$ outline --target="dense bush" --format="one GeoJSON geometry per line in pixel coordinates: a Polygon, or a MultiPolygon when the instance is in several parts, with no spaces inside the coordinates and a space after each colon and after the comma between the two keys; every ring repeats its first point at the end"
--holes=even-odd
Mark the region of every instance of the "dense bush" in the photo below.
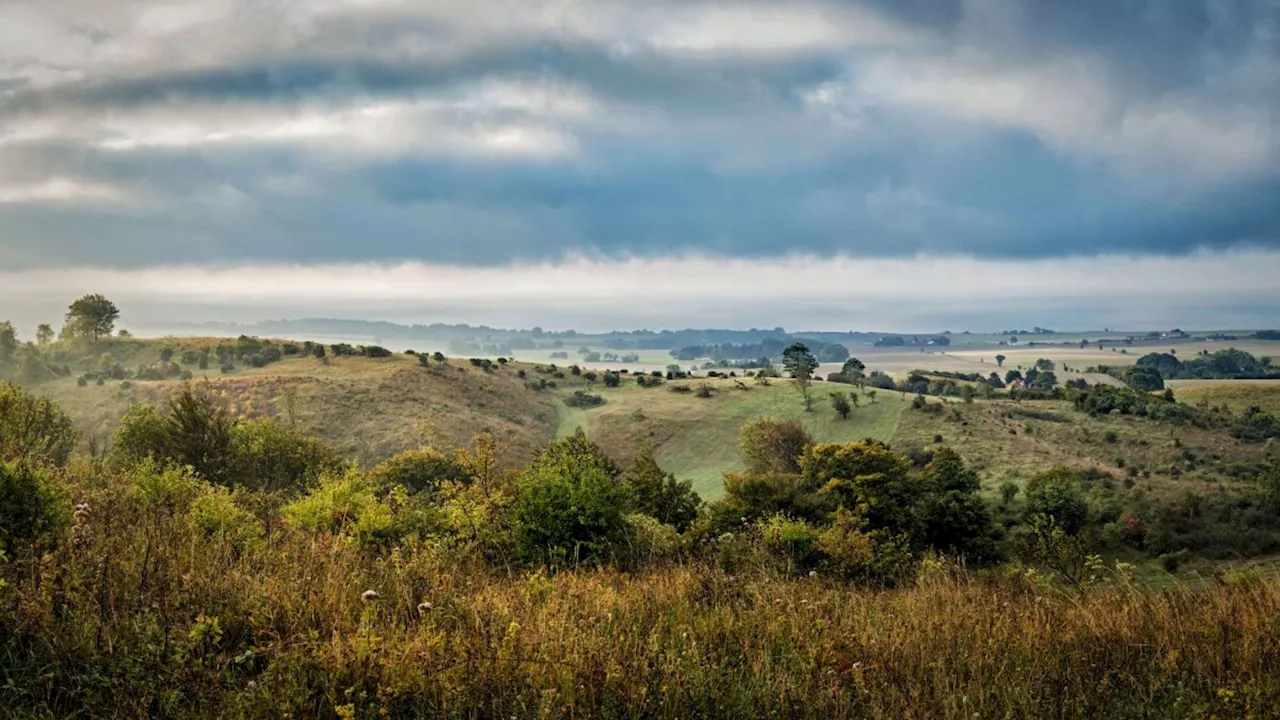
{"type": "Polygon", "coordinates": [[[629,490],[616,466],[579,431],[574,436],[557,441],[538,454],[517,477],[515,507],[518,551],[528,561],[560,566],[604,560],[623,538],[625,526],[624,516],[629,510],[629,490]]]}
{"type": "Polygon", "coordinates": [[[385,492],[399,486],[411,493],[437,494],[446,483],[466,483],[471,480],[470,473],[454,459],[432,449],[422,449],[400,453],[371,469],[370,478],[374,486],[385,492]]]}
{"type": "Polygon", "coordinates": [[[135,405],[120,423],[113,440],[113,458],[123,467],[150,458],[164,465],[190,468],[199,477],[215,484],[273,491],[301,489],[314,483],[321,474],[333,471],[342,465],[335,453],[319,441],[302,435],[271,419],[235,420],[209,391],[186,386],[172,396],[163,410],[149,405],[135,405]]]}
{"type": "Polygon", "coordinates": [[[190,468],[205,480],[219,484],[229,484],[232,465],[231,443],[234,420],[224,406],[209,392],[187,385],[170,398],[163,412],[150,405],[135,405],[120,423],[113,440],[113,454],[121,465],[130,465],[149,458],[168,464],[190,468]]]}
{"type": "Polygon", "coordinates": [[[65,464],[74,448],[77,438],[72,419],[51,400],[31,394],[14,384],[0,381],[0,460],[19,456],[33,459],[43,458],[60,465],[65,464]]]}
{"type": "Polygon", "coordinates": [[[55,540],[58,530],[66,526],[71,518],[71,504],[51,471],[39,465],[33,460],[18,458],[11,461],[0,460],[0,555],[10,554],[40,539],[55,540]]]}
{"type": "Polygon", "coordinates": [[[315,484],[323,474],[336,472],[343,464],[335,452],[319,440],[308,437],[269,418],[235,421],[230,432],[230,466],[224,482],[240,487],[272,491],[296,491],[315,484]]]}
{"type": "Polygon", "coordinates": [[[1251,406],[1231,422],[1230,429],[1232,436],[1247,442],[1262,442],[1271,438],[1280,437],[1280,419],[1256,406],[1251,406]]]}
{"type": "Polygon", "coordinates": [[[1120,388],[1104,385],[1097,385],[1075,395],[1073,401],[1076,408],[1095,416],[1111,414],[1132,415],[1180,423],[1204,424],[1207,420],[1193,408],[1160,395],[1146,393],[1129,388],[1120,388]]]}
{"type": "Polygon", "coordinates": [[[353,469],[323,478],[318,486],[283,509],[285,519],[296,528],[312,532],[325,532],[349,538],[364,548],[385,548],[403,542],[410,537],[425,537],[441,526],[442,521],[438,512],[431,508],[402,502],[394,494],[385,498],[379,497],[371,483],[353,469]]]}
{"type": "Polygon", "coordinates": [[[1072,470],[1060,467],[1047,470],[1036,475],[1029,480],[1025,488],[1026,512],[1028,516],[1041,515],[1053,518],[1055,522],[1069,534],[1078,533],[1084,526],[1088,519],[1089,509],[1084,497],[1080,474],[1072,470]]]}
{"type": "Polygon", "coordinates": [[[598,406],[604,404],[605,400],[602,396],[589,393],[583,390],[576,390],[563,400],[568,407],[579,407],[586,408],[598,406]]]}
{"type": "Polygon", "coordinates": [[[812,438],[798,419],[779,420],[765,417],[750,421],[741,428],[739,450],[748,474],[783,473],[799,473],[801,469],[800,459],[808,445],[812,445],[812,438]]]}
{"type": "Polygon", "coordinates": [[[694,490],[690,481],[677,479],[670,473],[663,471],[653,456],[651,449],[646,446],[635,458],[625,477],[634,496],[634,509],[682,532],[688,529],[697,517],[703,501],[694,490]]]}

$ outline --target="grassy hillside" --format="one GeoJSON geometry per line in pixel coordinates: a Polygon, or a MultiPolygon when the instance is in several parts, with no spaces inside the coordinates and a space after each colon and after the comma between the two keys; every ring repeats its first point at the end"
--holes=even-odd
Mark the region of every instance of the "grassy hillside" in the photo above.
{"type": "MultiPolygon", "coordinates": [[[[464,446],[476,434],[487,430],[501,441],[508,461],[520,462],[555,436],[559,401],[551,394],[528,391],[514,367],[484,371],[460,359],[423,369],[415,356],[397,354],[389,358],[331,357],[324,361],[310,357],[292,357],[260,368],[240,367],[230,373],[192,368],[195,382],[208,382],[238,416],[272,416],[334,445],[340,452],[367,465],[404,450],[426,445],[447,449],[464,446]]],[[[37,384],[32,389],[55,400],[76,419],[86,445],[103,446],[121,417],[137,402],[161,403],[181,384],[180,380],[109,382],[80,387],[72,377],[37,384]]],[[[162,347],[186,348],[215,345],[217,340],[114,341],[100,349],[128,367],[157,360],[162,347]]]]}
{"type": "MultiPolygon", "coordinates": [[[[850,420],[838,420],[825,394],[852,387],[816,383],[814,412],[804,412],[801,399],[786,379],[768,386],[717,378],[670,382],[658,388],[640,388],[626,375],[620,388],[591,387],[607,401],[590,411],[565,407],[563,398],[586,382],[566,371],[554,390],[534,393],[516,374],[523,369],[530,379],[554,377],[533,372],[535,365],[516,363],[486,371],[460,359],[422,369],[414,356],[398,354],[385,359],[292,357],[260,368],[240,367],[229,373],[193,368],[197,382],[207,380],[238,415],[273,416],[325,440],[366,466],[408,448],[430,445],[446,449],[465,445],[477,432],[491,431],[504,443],[506,461],[520,463],[536,448],[579,427],[624,464],[647,442],[665,469],[691,481],[706,499],[720,496],[722,473],[739,471],[738,435],[741,425],[756,417],[799,418],[817,441],[841,441],[872,437],[906,448],[930,445],[938,435],[979,468],[989,491],[1007,479],[1019,483],[1045,466],[1101,467],[1161,490],[1208,487],[1233,478],[1225,471],[1232,462],[1262,460],[1268,448],[1236,442],[1220,429],[1177,428],[1136,418],[1089,418],[1062,402],[952,404],[946,413],[936,415],[907,410],[909,399],[896,392],[880,391],[874,404],[863,394],[850,420]],[[695,388],[705,381],[716,390],[709,399],[670,391],[675,384],[695,388]]],[[[86,448],[102,448],[117,422],[133,403],[162,403],[180,381],[111,381],[79,387],[72,377],[37,384],[35,390],[56,400],[78,420],[86,448]]],[[[112,339],[65,359],[76,373],[99,366],[105,356],[130,368],[158,361],[162,349],[211,349],[224,339],[112,339]]],[[[861,355],[869,368],[899,373],[915,368],[976,372],[996,369],[986,350],[918,352],[873,347],[861,355]]],[[[1171,381],[1181,401],[1225,404],[1236,412],[1254,404],[1280,411],[1280,383],[1264,381],[1171,381]]],[[[1130,362],[1136,357],[1087,348],[1055,347],[999,348],[1007,357],[1005,367],[1028,366],[1042,356],[1075,368],[1105,360],[1130,362]]],[[[1112,378],[1089,375],[1091,382],[1112,378]]]]}
{"type": "Polygon", "coordinates": [[[805,413],[801,397],[787,380],[776,380],[766,388],[746,378],[743,389],[732,379],[714,378],[706,380],[715,390],[711,398],[700,398],[694,393],[677,393],[670,390],[676,385],[700,386],[704,380],[678,381],[647,389],[630,384],[614,389],[592,389],[607,399],[605,405],[587,411],[566,409],[561,415],[560,434],[564,435],[581,426],[591,438],[624,462],[646,443],[652,444],[656,458],[666,470],[691,481],[704,498],[713,499],[721,495],[722,474],[741,470],[738,451],[740,427],[747,422],[758,417],[799,418],[817,442],[849,441],[870,437],[887,441],[894,436],[899,416],[908,403],[896,393],[879,392],[874,404],[864,394],[849,420],[839,420],[826,401],[826,393],[833,390],[853,390],[852,386],[816,383],[814,411],[805,413]]]}
{"type": "MultiPolygon", "coordinates": [[[[1187,489],[1209,491],[1237,481],[1232,471],[1237,464],[1266,459],[1274,450],[1269,445],[1238,442],[1223,428],[1200,428],[1190,425],[1179,425],[1130,416],[1089,417],[1065,401],[1035,401],[1019,403],[1004,401],[947,402],[943,413],[931,413],[910,409],[903,413],[893,440],[900,449],[930,445],[938,438],[955,449],[980,472],[988,491],[1007,480],[1020,484],[1043,468],[1058,465],[1081,468],[1100,468],[1118,476],[1127,476],[1139,487],[1165,494],[1187,489]]],[[[941,400],[930,398],[930,402],[937,405],[941,400]]]]}

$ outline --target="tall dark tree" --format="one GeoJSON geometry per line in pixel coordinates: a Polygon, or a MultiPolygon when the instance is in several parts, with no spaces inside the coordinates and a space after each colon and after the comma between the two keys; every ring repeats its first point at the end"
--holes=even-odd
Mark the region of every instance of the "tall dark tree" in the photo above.
{"type": "Polygon", "coordinates": [[[40,324],[37,328],[36,336],[37,344],[42,346],[50,343],[55,336],[54,330],[52,328],[49,324],[40,324]]]}
{"type": "Polygon", "coordinates": [[[635,497],[635,509],[683,532],[692,524],[697,515],[702,502],[689,480],[679,480],[672,474],[662,470],[653,455],[651,447],[646,445],[635,457],[632,466],[626,475],[635,497]]]}
{"type": "Polygon", "coordinates": [[[1002,367],[1003,363],[1006,359],[1006,356],[1002,354],[996,354],[995,358],[998,367],[1002,367]]]}
{"type": "Polygon", "coordinates": [[[783,352],[784,366],[786,370],[790,372],[795,386],[802,396],[806,411],[810,411],[812,407],[812,376],[818,365],[817,360],[805,344],[797,342],[789,347],[783,352]]]}
{"type": "Polygon", "coordinates": [[[16,330],[10,321],[0,321],[0,364],[5,363],[11,360],[19,344],[17,337],[16,330]]]}
{"type": "Polygon", "coordinates": [[[84,296],[72,303],[66,316],[66,322],[75,335],[92,337],[95,342],[102,337],[110,335],[119,316],[119,311],[115,304],[101,294],[91,294],[84,296]]]}

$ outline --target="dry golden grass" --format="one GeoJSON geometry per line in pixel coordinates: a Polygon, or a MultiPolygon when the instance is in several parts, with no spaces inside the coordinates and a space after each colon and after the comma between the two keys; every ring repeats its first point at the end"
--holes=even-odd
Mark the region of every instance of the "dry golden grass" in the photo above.
{"type": "MultiPolygon", "coordinates": [[[[236,414],[248,417],[271,416],[333,444],[339,451],[368,465],[407,449],[430,445],[446,449],[464,446],[479,432],[492,432],[507,450],[507,461],[517,464],[553,438],[558,421],[558,401],[553,394],[529,391],[516,375],[516,366],[487,372],[455,358],[446,366],[420,367],[415,356],[396,355],[390,358],[334,357],[326,363],[314,358],[288,358],[261,368],[241,367],[224,376],[216,370],[196,371],[195,382],[208,382],[236,414]]],[[[137,402],[162,403],[181,383],[177,381],[132,381],[127,388],[117,381],[80,387],[70,378],[39,384],[31,389],[57,401],[76,421],[87,441],[105,442],[121,417],[137,402]]],[[[157,355],[164,341],[151,342],[157,355]]]]}
{"type": "Polygon", "coordinates": [[[634,573],[592,568],[558,574],[490,571],[424,544],[374,556],[334,537],[276,530],[261,548],[235,552],[221,538],[199,539],[182,519],[96,484],[77,492],[96,508],[80,543],[31,561],[0,593],[10,608],[0,617],[9,706],[34,717],[353,717],[676,718],[1271,717],[1280,697],[1280,581],[1240,572],[1228,584],[1152,591],[1119,579],[1079,595],[1034,585],[1016,571],[978,581],[937,566],[916,587],[876,592],[821,578],[790,579],[761,570],[730,575],[696,560],[634,573]],[[377,601],[361,601],[365,590],[376,591],[377,601]]]}
{"type": "Polygon", "coordinates": [[[1280,415],[1280,380],[1173,380],[1166,383],[1169,387],[1173,388],[1178,399],[1183,402],[1194,405],[1204,402],[1212,406],[1225,405],[1235,412],[1239,412],[1256,405],[1274,414],[1280,415]]]}

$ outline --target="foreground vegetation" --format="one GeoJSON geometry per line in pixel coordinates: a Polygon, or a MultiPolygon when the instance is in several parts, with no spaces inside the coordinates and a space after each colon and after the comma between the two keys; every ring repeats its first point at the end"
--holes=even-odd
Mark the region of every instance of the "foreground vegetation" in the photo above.
{"type": "Polygon", "coordinates": [[[1093,554],[1086,478],[1062,468],[1035,477],[1015,509],[982,499],[976,474],[945,446],[907,457],[878,442],[814,443],[797,421],[757,420],[742,429],[742,472],[726,478],[726,497],[708,507],[643,451],[624,469],[580,434],[555,442],[522,468],[506,469],[491,435],[452,457],[424,448],[360,473],[327,446],[271,420],[239,420],[200,386],[186,388],[162,407],[140,407],[123,422],[106,457],[73,456],[71,421],[48,402],[4,385],[0,430],[5,461],[0,467],[0,685],[9,710],[21,717],[420,717],[743,717],[1265,717],[1280,701],[1280,581],[1256,568],[1229,569],[1206,582],[1162,581],[1156,590],[1127,563],[1093,554]],[[1017,518],[1020,532],[1003,532],[1001,517],[1017,518]]]}
{"type": "Polygon", "coordinates": [[[895,379],[850,357],[825,378],[803,342],[783,349],[786,379],[766,359],[694,379],[677,368],[641,373],[390,352],[382,348],[259,340],[146,342],[111,336],[114,305],[88,295],[73,305],[60,341],[44,326],[35,344],[0,343],[0,370],[39,389],[0,385],[0,715],[47,717],[1269,717],[1280,704],[1280,466],[1274,454],[1280,423],[1253,384],[1245,394],[1198,387],[1146,393],[1135,387],[1184,372],[1245,355],[1208,353],[1179,367],[1159,356],[1096,386],[1079,374],[1061,382],[1049,357],[999,373],[920,369],[895,379]]]}

